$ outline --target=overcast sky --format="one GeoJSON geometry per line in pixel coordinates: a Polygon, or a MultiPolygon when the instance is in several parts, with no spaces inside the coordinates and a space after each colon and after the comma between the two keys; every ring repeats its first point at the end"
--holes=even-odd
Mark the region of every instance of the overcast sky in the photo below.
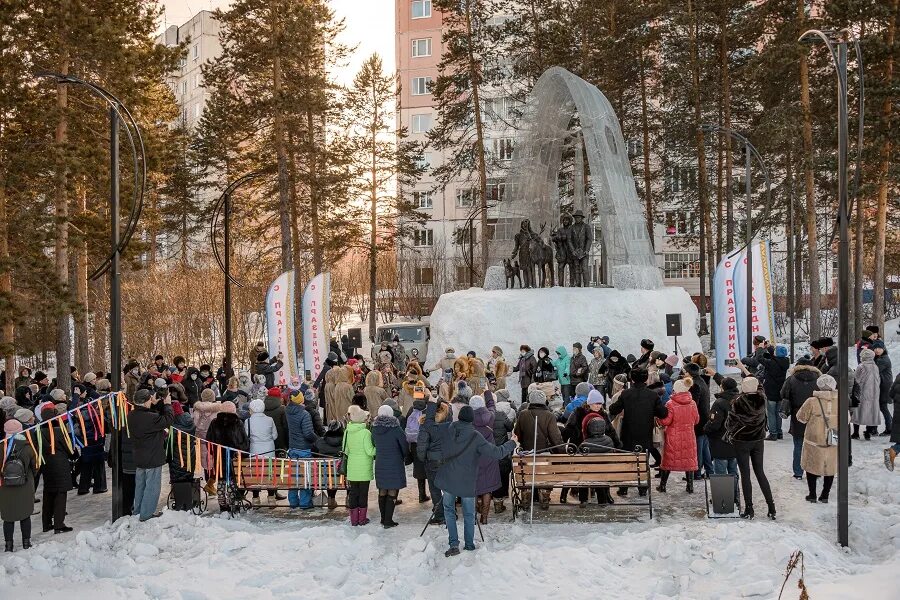
{"type": "MultiPolygon", "coordinates": [[[[362,62],[375,51],[382,56],[386,71],[393,72],[395,61],[395,33],[394,0],[328,0],[339,19],[344,17],[346,26],[342,42],[350,46],[357,46],[357,51],[351,58],[347,66],[338,71],[335,76],[339,83],[349,84],[362,62]]],[[[160,22],[160,31],[170,25],[182,25],[199,11],[227,7],[232,0],[160,0],[165,9],[164,22],[160,22]]]]}

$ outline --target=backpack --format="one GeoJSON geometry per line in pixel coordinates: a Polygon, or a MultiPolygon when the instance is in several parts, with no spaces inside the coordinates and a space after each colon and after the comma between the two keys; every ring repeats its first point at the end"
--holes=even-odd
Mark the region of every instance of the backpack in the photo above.
{"type": "Polygon", "coordinates": [[[4,464],[2,472],[2,485],[5,487],[20,487],[25,485],[27,481],[27,472],[24,462],[16,454],[11,454],[4,464]]]}
{"type": "Polygon", "coordinates": [[[415,443],[418,437],[420,426],[419,420],[422,413],[422,411],[418,409],[414,409],[409,415],[407,419],[405,432],[407,441],[409,443],[415,443]]]}

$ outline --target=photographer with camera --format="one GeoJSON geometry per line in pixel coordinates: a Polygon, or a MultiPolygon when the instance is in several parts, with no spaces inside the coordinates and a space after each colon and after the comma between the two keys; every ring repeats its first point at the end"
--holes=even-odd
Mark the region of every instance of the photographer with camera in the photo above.
{"type": "Polygon", "coordinates": [[[134,396],[134,409],[127,416],[129,431],[133,446],[133,455],[136,468],[133,514],[139,514],[141,523],[160,515],[156,511],[160,495],[162,468],[166,463],[166,454],[165,443],[168,429],[174,422],[174,414],[167,388],[158,389],[153,392],[147,389],[137,390],[134,396]],[[163,407],[158,407],[161,401],[163,407]]]}

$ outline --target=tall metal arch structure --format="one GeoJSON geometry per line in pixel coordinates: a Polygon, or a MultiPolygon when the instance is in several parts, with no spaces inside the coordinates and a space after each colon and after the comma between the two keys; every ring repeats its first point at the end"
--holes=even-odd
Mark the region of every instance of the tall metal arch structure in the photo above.
{"type": "Polygon", "coordinates": [[[509,257],[514,237],[523,219],[529,219],[536,232],[543,223],[549,228],[558,226],[561,204],[558,179],[567,139],[576,143],[575,156],[579,160],[584,151],[590,171],[589,188],[603,235],[603,247],[606,258],[609,283],[621,289],[654,289],[662,287],[662,278],[656,263],[644,213],[638,198],[625,143],[618,120],[609,101],[596,87],[561,67],[552,67],[541,76],[534,86],[522,120],[525,125],[516,146],[504,200],[495,208],[497,219],[491,253],[495,259],[509,257]],[[581,130],[573,132],[571,125],[577,119],[581,130]]]}

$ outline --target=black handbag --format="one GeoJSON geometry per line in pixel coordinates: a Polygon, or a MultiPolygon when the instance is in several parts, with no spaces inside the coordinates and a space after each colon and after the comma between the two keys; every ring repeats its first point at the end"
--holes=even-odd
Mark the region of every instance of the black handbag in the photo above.
{"type": "Polygon", "coordinates": [[[342,447],[341,451],[338,455],[338,461],[337,470],[339,475],[343,476],[347,476],[348,460],[347,455],[345,451],[346,445],[346,439],[347,435],[345,432],[344,438],[342,443],[342,447]]]}

